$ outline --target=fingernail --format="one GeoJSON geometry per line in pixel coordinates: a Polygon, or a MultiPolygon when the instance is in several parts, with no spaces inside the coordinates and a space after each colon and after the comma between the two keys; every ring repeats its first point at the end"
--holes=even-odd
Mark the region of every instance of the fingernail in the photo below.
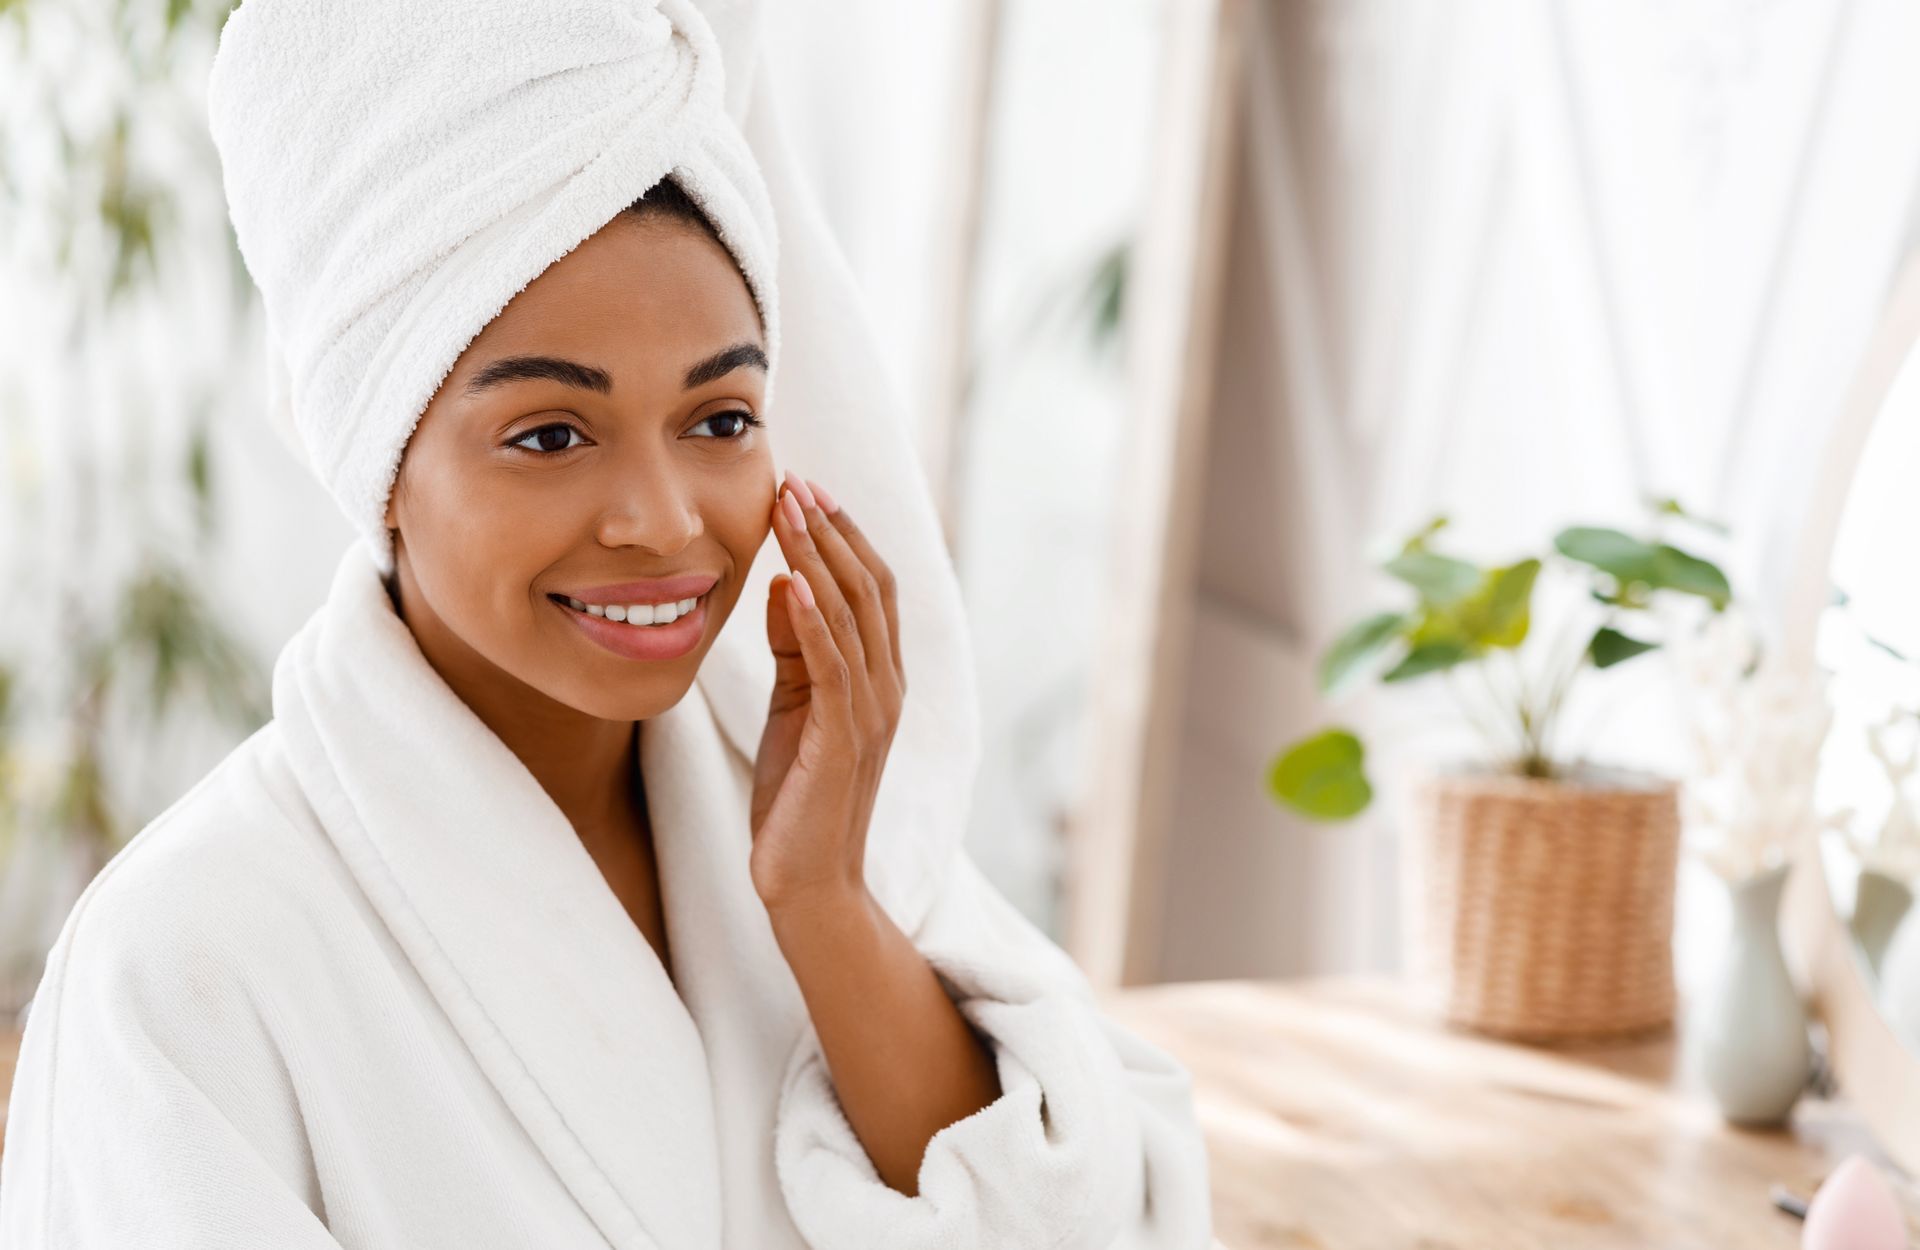
{"type": "Polygon", "coordinates": [[[791,573],[793,588],[803,605],[811,610],[815,605],[814,595],[803,574],[796,570],[791,573]]]}
{"type": "Polygon", "coordinates": [[[822,486],[810,479],[808,483],[822,510],[830,515],[836,513],[839,509],[839,505],[832,495],[822,486]]]}
{"type": "Polygon", "coordinates": [[[804,514],[794,492],[790,488],[782,495],[782,506],[790,522],[795,529],[803,531],[807,528],[804,514]]]}
{"type": "Polygon", "coordinates": [[[790,486],[799,497],[801,503],[808,507],[816,506],[816,501],[810,488],[805,479],[789,470],[789,478],[790,486]]]}

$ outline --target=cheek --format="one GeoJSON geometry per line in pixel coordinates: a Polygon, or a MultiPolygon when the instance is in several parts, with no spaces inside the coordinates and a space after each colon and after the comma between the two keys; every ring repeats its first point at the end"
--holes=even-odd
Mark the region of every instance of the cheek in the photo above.
{"type": "Polygon", "coordinates": [[[759,553],[771,539],[771,513],[775,483],[769,461],[755,469],[738,465],[702,484],[696,500],[708,558],[701,563],[723,569],[724,596],[713,601],[718,612],[709,630],[710,638],[737,608],[739,597],[759,553]]]}
{"type": "Polygon", "coordinates": [[[715,482],[704,494],[701,505],[705,529],[732,557],[742,577],[772,532],[772,509],[775,485],[770,468],[757,467],[753,470],[737,472],[715,482]]]}
{"type": "Polygon", "coordinates": [[[515,605],[524,603],[531,576],[550,559],[548,535],[560,523],[551,507],[541,507],[512,475],[458,470],[450,466],[417,475],[410,484],[399,519],[416,577],[443,616],[461,615],[463,632],[479,622],[512,620],[515,605]]]}
{"type": "Polygon", "coordinates": [[[516,552],[543,550],[550,535],[567,533],[579,527],[593,494],[577,482],[512,471],[497,465],[476,462],[440,475],[429,503],[439,530],[451,544],[463,549],[476,549],[511,563],[516,552]]]}

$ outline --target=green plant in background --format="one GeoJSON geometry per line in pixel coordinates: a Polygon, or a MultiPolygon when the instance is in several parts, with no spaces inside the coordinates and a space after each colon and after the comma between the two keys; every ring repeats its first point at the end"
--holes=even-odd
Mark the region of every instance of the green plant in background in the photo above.
{"type": "Polygon", "coordinates": [[[221,625],[189,570],[168,558],[149,552],[122,590],[110,618],[82,625],[90,634],[76,640],[66,678],[64,763],[50,813],[55,825],[82,843],[96,869],[131,835],[135,819],[119,816],[109,785],[118,768],[108,713],[116,704],[133,712],[139,732],[158,735],[185,698],[195,699],[220,722],[244,733],[262,724],[271,713],[261,669],[237,639],[221,625]]]}
{"type": "MultiPolygon", "coordinates": [[[[79,504],[71,521],[31,513],[29,489],[9,493],[8,533],[33,534],[56,585],[17,596],[22,603],[45,603],[52,665],[0,664],[0,867],[4,869],[14,836],[31,822],[79,845],[97,868],[142,820],[115,798],[134,763],[126,732],[157,743],[190,703],[239,732],[258,726],[270,714],[263,671],[214,611],[200,558],[219,535],[209,401],[195,406],[178,455],[168,452],[156,474],[144,453],[148,422],[106,432],[100,445],[122,451],[132,472],[115,479],[77,437],[57,462],[79,504]],[[111,499],[130,509],[139,544],[122,559],[102,560],[95,503],[111,499]],[[29,735],[42,742],[50,775],[39,787],[27,786],[21,746],[29,735]]],[[[11,238],[46,238],[46,254],[14,254],[69,296],[65,343],[105,343],[112,360],[129,310],[166,298],[167,260],[184,246],[188,219],[178,200],[187,181],[217,186],[217,164],[198,112],[180,84],[205,72],[188,54],[204,56],[234,6],[230,0],[0,0],[0,45],[21,107],[0,120],[0,225],[11,238]],[[75,66],[112,67],[105,99],[95,100],[70,80],[75,66]],[[184,144],[198,150],[199,164],[142,159],[142,152],[178,153],[184,144]],[[37,170],[28,157],[50,153],[37,170]]],[[[252,286],[223,216],[220,224],[224,245],[236,319],[252,310],[252,286]]],[[[168,383],[205,397],[225,382],[182,377],[168,383]]],[[[10,585],[32,586],[31,570],[9,569],[10,585]]],[[[0,552],[14,563],[30,550],[18,545],[0,552]]]]}
{"type": "MultiPolygon", "coordinates": [[[[60,617],[62,665],[51,676],[59,764],[50,799],[38,815],[78,844],[95,870],[130,836],[139,817],[121,815],[113,796],[113,778],[125,772],[125,762],[112,734],[113,711],[123,711],[142,735],[159,735],[188,702],[243,734],[265,722],[271,711],[262,668],[217,616],[193,569],[164,549],[146,546],[103,613],[90,611],[76,594],[60,617]]],[[[15,696],[19,683],[10,670],[0,665],[0,864],[4,864],[10,835],[28,817],[22,806],[33,801],[22,785],[14,735],[24,727],[15,696]]],[[[192,438],[182,476],[193,496],[197,538],[204,543],[214,538],[213,479],[203,436],[192,438]]]]}
{"type": "Polygon", "coordinates": [[[1123,237],[1102,245],[1092,256],[1081,262],[1063,279],[1048,287],[1028,310],[1011,337],[1024,345],[1071,337],[1086,351],[1089,361],[1110,369],[1121,364],[1127,307],[1126,303],[1134,244],[1131,237],[1123,237]]]}
{"type": "MultiPolygon", "coordinates": [[[[1412,605],[1370,615],[1344,630],[1323,654],[1316,674],[1323,695],[1339,695],[1370,675],[1389,687],[1441,673],[1453,680],[1460,707],[1510,772],[1538,779],[1562,776],[1568,765],[1558,758],[1556,738],[1568,694],[1584,671],[1613,668],[1659,647],[1654,609],[1667,596],[1691,597],[1719,613],[1732,601],[1730,583],[1717,565],[1654,536],[1640,537],[1612,528],[1576,526],[1558,532],[1550,554],[1487,568],[1435,549],[1447,519],[1438,517],[1403,542],[1380,568],[1412,592],[1412,605]],[[1549,657],[1545,673],[1529,674],[1517,656],[1532,631],[1534,590],[1542,569],[1554,559],[1584,578],[1588,595],[1602,608],[1599,622],[1570,655],[1549,657]],[[1477,680],[1477,703],[1462,683],[1477,680]]],[[[1295,811],[1320,820],[1346,819],[1366,809],[1373,797],[1362,740],[1347,727],[1323,729],[1292,745],[1272,761],[1266,778],[1270,795],[1295,811]]],[[[1656,525],[1671,517],[1724,534],[1724,528],[1689,514],[1671,499],[1652,503],[1656,525]]]]}
{"type": "Polygon", "coordinates": [[[1109,361],[1117,356],[1125,321],[1128,281],[1132,265],[1132,240],[1122,240],[1111,245],[1099,253],[1077,296],[1076,309],[1077,319],[1085,326],[1088,345],[1096,358],[1109,361]]]}

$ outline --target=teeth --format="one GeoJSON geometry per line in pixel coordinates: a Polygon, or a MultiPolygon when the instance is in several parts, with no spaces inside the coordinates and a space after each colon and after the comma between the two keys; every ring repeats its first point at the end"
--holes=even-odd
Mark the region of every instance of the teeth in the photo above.
{"type": "Polygon", "coordinates": [[[571,608],[594,616],[635,625],[645,626],[666,625],[692,611],[699,598],[695,596],[675,602],[655,605],[642,604],[620,605],[587,604],[575,598],[565,597],[565,601],[571,608]]]}

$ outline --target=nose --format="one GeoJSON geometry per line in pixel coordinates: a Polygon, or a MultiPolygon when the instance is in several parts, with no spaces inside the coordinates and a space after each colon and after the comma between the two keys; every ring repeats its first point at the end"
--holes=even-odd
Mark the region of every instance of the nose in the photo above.
{"type": "Polygon", "coordinates": [[[670,556],[684,548],[702,532],[703,524],[696,483],[673,471],[670,464],[626,464],[611,476],[607,485],[608,497],[600,511],[596,536],[601,544],[610,548],[637,546],[662,556],[670,556]]]}

